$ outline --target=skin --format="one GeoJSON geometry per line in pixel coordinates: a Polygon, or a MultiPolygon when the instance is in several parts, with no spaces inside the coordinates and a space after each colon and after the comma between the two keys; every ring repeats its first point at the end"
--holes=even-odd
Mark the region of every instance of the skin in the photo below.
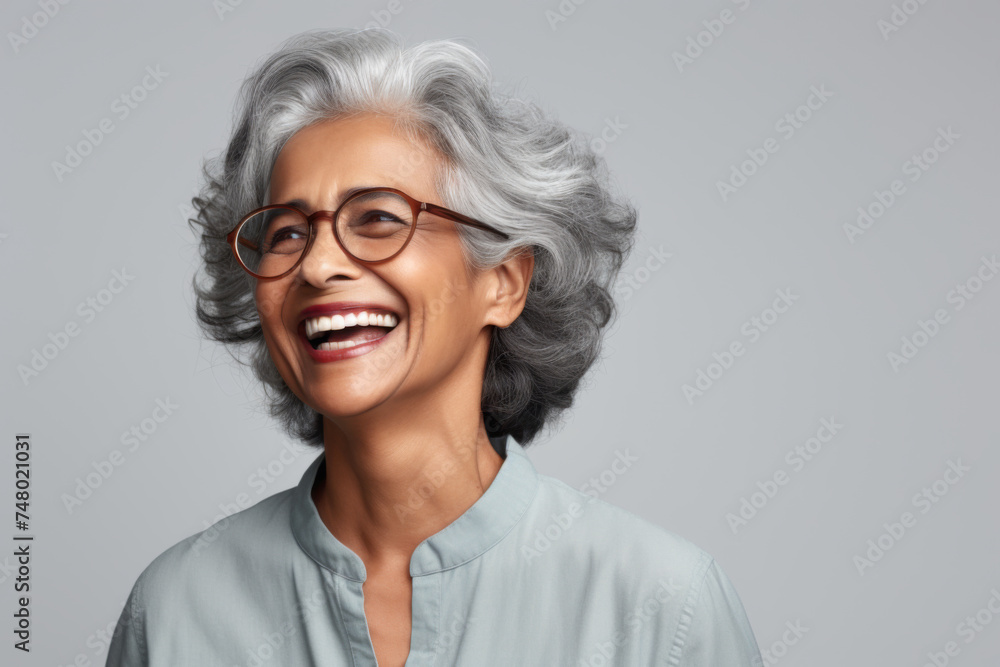
{"type": "MultiPolygon", "coordinates": [[[[488,488],[504,462],[488,441],[479,403],[492,327],[508,327],[523,310],[534,262],[530,252],[515,253],[496,268],[475,274],[464,265],[456,223],[422,212],[413,238],[401,254],[381,264],[362,264],[344,253],[336,242],[330,223],[322,224],[310,252],[291,274],[275,281],[257,281],[255,297],[268,350],[287,385],[303,401],[323,415],[327,478],[318,481],[311,494],[323,521],[334,536],[361,558],[368,573],[364,586],[366,616],[379,666],[403,665],[409,652],[412,594],[409,563],[416,546],[460,517],[488,488]],[[315,363],[297,338],[298,314],[307,306],[335,301],[353,301],[382,304],[400,315],[400,323],[383,343],[368,353],[330,363],[315,363]]],[[[419,200],[444,205],[433,178],[445,159],[426,142],[397,130],[392,118],[372,113],[321,121],[299,131],[286,142],[273,168],[268,204],[300,199],[308,204],[307,212],[336,209],[350,188],[369,186],[395,186],[419,200]]]]}

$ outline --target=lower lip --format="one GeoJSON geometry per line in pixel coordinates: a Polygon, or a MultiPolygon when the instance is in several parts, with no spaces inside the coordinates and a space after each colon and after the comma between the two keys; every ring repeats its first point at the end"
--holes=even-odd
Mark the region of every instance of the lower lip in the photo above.
{"type": "Polygon", "coordinates": [[[304,330],[300,330],[298,338],[314,361],[321,363],[325,363],[337,361],[359,356],[369,353],[375,349],[398,329],[401,323],[381,337],[372,341],[350,347],[337,350],[322,350],[314,349],[305,336],[304,330]]]}

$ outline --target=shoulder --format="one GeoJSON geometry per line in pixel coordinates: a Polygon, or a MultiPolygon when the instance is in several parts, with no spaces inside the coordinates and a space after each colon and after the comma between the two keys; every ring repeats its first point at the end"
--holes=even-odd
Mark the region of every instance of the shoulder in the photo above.
{"type": "Polygon", "coordinates": [[[280,552],[294,547],[288,519],[293,488],[269,496],[251,506],[220,519],[210,526],[171,545],[154,558],[139,575],[134,588],[136,606],[145,609],[153,601],[160,605],[186,601],[229,584],[237,585],[249,575],[251,568],[266,567],[280,552]]]}
{"type": "Polygon", "coordinates": [[[732,665],[760,667],[759,652],[741,601],[731,581],[712,555],[688,539],[598,497],[573,488],[558,479],[539,474],[539,492],[533,516],[532,532],[527,538],[527,546],[540,552],[546,547],[558,551],[559,557],[550,561],[560,567],[587,573],[591,586],[614,586],[619,600],[628,600],[629,608],[634,610],[628,622],[639,624],[642,618],[656,616],[672,641],[658,649],[668,664],[688,665],[732,665]]]}
{"type": "Polygon", "coordinates": [[[608,561],[635,574],[644,572],[661,576],[669,576],[686,582],[702,577],[712,562],[712,556],[693,542],[676,533],[649,521],[623,508],[608,502],[593,494],[574,489],[561,480],[539,473],[539,490],[535,512],[535,521],[541,521],[541,532],[560,541],[565,536],[567,545],[608,561]]]}
{"type": "Polygon", "coordinates": [[[712,558],[710,565],[689,592],[678,629],[668,656],[678,664],[693,667],[707,667],[715,665],[738,665],[742,667],[762,667],[763,662],[755,636],[741,600],[734,586],[719,564],[712,558]]]}
{"type": "Polygon", "coordinates": [[[281,552],[294,547],[288,524],[289,503],[293,488],[268,497],[253,505],[219,520],[204,530],[178,541],[157,555],[141,572],[133,585],[118,621],[108,650],[107,667],[149,665],[151,651],[165,649],[158,641],[166,630],[191,637],[200,618],[226,617],[234,607],[248,602],[244,596],[247,581],[261,574],[257,569],[266,568],[272,572],[278,567],[287,567],[287,558],[281,558],[281,552]]]}

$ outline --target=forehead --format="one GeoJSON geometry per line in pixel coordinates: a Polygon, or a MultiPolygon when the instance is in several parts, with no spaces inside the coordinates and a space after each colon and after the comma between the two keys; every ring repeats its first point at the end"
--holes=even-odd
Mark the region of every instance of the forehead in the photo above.
{"type": "Polygon", "coordinates": [[[433,198],[435,177],[443,158],[421,137],[411,135],[396,125],[395,118],[386,115],[362,114],[356,116],[323,120],[302,129],[289,138],[281,150],[272,170],[269,191],[270,199],[295,197],[313,201],[318,206],[331,206],[341,193],[354,187],[375,186],[396,187],[417,197],[433,198]]]}

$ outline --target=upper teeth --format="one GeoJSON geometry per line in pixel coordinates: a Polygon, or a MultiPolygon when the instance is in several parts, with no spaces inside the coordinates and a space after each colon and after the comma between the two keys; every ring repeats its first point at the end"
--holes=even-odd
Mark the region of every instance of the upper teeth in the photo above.
{"type": "Polygon", "coordinates": [[[311,339],[327,331],[343,329],[347,327],[362,326],[368,326],[395,327],[398,323],[398,318],[391,314],[370,314],[366,312],[350,313],[346,315],[320,316],[305,320],[305,326],[307,338],[311,339]]]}

